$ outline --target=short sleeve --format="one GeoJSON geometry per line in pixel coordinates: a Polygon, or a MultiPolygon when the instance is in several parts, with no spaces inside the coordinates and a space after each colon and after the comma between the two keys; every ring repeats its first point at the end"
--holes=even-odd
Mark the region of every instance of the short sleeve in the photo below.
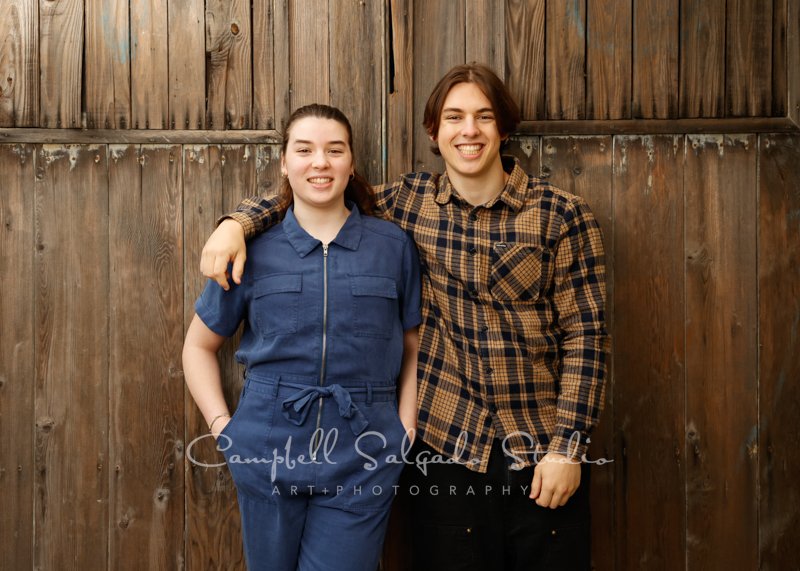
{"type": "Polygon", "coordinates": [[[403,286],[401,304],[401,308],[402,314],[401,319],[404,330],[408,330],[418,326],[422,322],[420,309],[421,297],[421,283],[420,268],[417,249],[413,241],[406,236],[403,252],[403,286]]]}
{"type": "Polygon", "coordinates": [[[225,291],[214,280],[208,280],[205,288],[195,304],[196,313],[209,329],[224,337],[231,337],[236,331],[239,325],[245,316],[247,309],[246,299],[249,288],[244,280],[241,286],[233,283],[229,291],[225,291]]]}

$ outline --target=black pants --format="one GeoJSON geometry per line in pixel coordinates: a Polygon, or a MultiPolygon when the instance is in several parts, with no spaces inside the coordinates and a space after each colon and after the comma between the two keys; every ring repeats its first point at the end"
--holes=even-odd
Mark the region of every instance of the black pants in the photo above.
{"type": "MultiPolygon", "coordinates": [[[[565,506],[556,509],[542,508],[528,497],[533,475],[533,467],[518,471],[509,469],[499,442],[494,442],[487,473],[477,473],[457,464],[428,464],[426,476],[414,465],[406,466],[402,488],[410,508],[413,544],[413,570],[418,571],[439,571],[588,570],[590,565],[589,465],[582,465],[581,485],[565,506]]],[[[419,440],[414,447],[414,457],[421,451],[435,452],[419,440]]]]}

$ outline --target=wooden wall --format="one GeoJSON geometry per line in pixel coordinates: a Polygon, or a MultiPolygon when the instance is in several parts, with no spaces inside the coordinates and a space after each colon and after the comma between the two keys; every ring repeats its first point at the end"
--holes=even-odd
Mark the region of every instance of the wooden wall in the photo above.
{"type": "MultiPolygon", "coordinates": [[[[235,495],[226,467],[196,466],[188,456],[214,464],[222,459],[207,440],[191,445],[206,429],[182,382],[181,341],[203,281],[197,270],[200,249],[216,218],[247,195],[271,193],[278,175],[277,131],[292,108],[314,100],[341,106],[353,119],[361,167],[374,182],[412,168],[440,168],[419,123],[425,98],[441,73],[456,63],[477,59],[491,64],[503,75],[521,103],[526,120],[508,148],[527,168],[588,199],[603,227],[609,267],[609,324],[613,337],[612,372],[605,411],[590,456],[614,461],[592,469],[593,556],[596,569],[798,569],[793,549],[800,541],[800,424],[796,413],[800,395],[800,137],[796,130],[800,89],[800,3],[796,0],[504,0],[262,0],[222,2],[215,0],[0,0],[0,516],[0,569],[243,569],[235,495]]],[[[235,339],[225,348],[226,393],[234,403],[242,376],[231,356],[235,339]]],[[[402,569],[402,546],[396,547],[385,568],[402,569]]]]}

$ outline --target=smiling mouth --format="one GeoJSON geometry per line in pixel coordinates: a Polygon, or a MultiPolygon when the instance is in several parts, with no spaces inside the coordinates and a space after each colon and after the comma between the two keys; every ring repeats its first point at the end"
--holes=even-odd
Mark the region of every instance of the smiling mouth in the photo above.
{"type": "Polygon", "coordinates": [[[314,178],[309,178],[308,181],[312,184],[327,184],[332,182],[334,178],[326,177],[312,177],[314,178]]]}
{"type": "Polygon", "coordinates": [[[483,145],[479,144],[464,144],[460,145],[456,145],[456,147],[462,155],[471,156],[475,156],[479,154],[483,147],[483,145]]]}

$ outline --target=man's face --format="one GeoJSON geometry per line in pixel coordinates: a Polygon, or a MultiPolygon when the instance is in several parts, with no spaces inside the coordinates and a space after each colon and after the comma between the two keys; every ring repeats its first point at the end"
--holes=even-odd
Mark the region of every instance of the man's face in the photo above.
{"type": "Polygon", "coordinates": [[[478,178],[488,173],[490,169],[495,168],[500,159],[501,138],[490,101],[475,83],[459,83],[452,87],[445,100],[440,118],[438,134],[432,138],[437,144],[451,176],[478,178]]]}

